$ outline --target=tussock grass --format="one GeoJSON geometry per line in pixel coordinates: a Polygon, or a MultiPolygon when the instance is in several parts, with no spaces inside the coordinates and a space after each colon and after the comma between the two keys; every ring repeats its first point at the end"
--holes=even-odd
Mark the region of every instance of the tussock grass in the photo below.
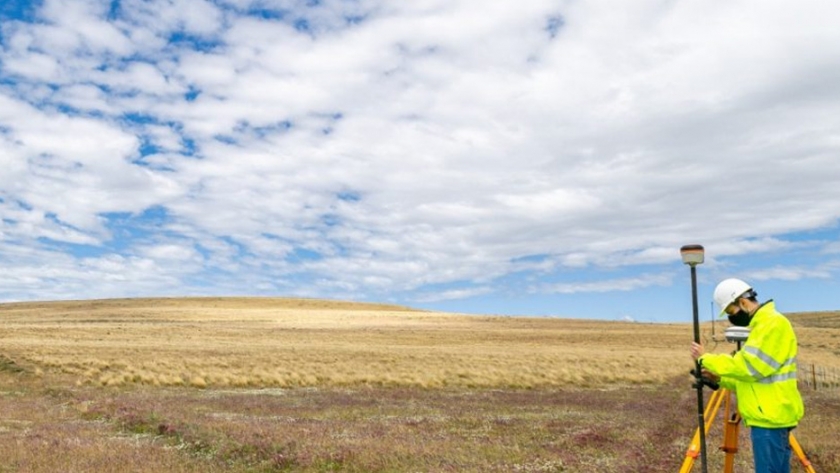
{"type": "MultiPolygon", "coordinates": [[[[456,387],[494,387],[533,388],[546,386],[660,383],[686,370],[689,364],[686,347],[692,332],[687,324],[647,324],[559,319],[470,316],[416,311],[401,307],[299,299],[187,298],[0,304],[0,342],[7,359],[29,369],[72,376],[79,385],[121,386],[130,385],[213,387],[408,386],[427,388],[456,387]]],[[[802,361],[827,366],[839,366],[840,328],[829,328],[835,315],[808,316],[798,326],[802,361]]],[[[732,344],[713,342],[708,324],[702,328],[709,350],[732,351],[732,344]]]]}
{"type": "MultiPolygon", "coordinates": [[[[211,472],[216,471],[356,471],[361,472],[430,471],[536,471],[672,472],[679,467],[694,428],[696,401],[687,373],[691,365],[687,347],[692,337],[690,324],[654,324],[440,314],[397,307],[348,304],[332,301],[256,299],[144,299],[0,305],[0,458],[0,472],[129,471],[211,472]]],[[[820,472],[840,470],[836,433],[840,427],[839,392],[805,390],[807,417],[795,433],[820,472]]],[[[800,340],[802,361],[838,367],[836,314],[792,317],[800,340]]],[[[743,429],[737,470],[749,471],[751,458],[747,430],[743,429]]],[[[703,324],[703,338],[710,351],[732,351],[734,345],[713,340],[710,326],[703,324]]],[[[723,457],[713,448],[721,433],[711,432],[712,467],[718,470],[723,457]]]]}
{"type": "Polygon", "coordinates": [[[822,311],[820,312],[804,312],[792,314],[790,318],[793,322],[800,326],[818,328],[840,328],[840,311],[822,311]]]}
{"type": "Polygon", "coordinates": [[[659,383],[684,369],[672,362],[676,357],[685,358],[686,327],[679,325],[653,325],[573,320],[470,316],[413,311],[405,308],[321,301],[262,299],[152,299],[19,304],[0,305],[0,340],[7,356],[32,369],[72,376],[79,385],[123,386],[132,385],[216,387],[394,386],[439,387],[501,387],[530,388],[571,384],[589,386],[607,383],[659,383]]]}

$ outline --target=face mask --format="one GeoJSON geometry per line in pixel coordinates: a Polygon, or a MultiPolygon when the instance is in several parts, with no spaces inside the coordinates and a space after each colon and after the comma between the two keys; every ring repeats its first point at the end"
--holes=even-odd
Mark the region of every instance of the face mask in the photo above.
{"type": "Polygon", "coordinates": [[[749,326],[750,321],[751,317],[747,312],[742,309],[737,312],[737,313],[733,315],[729,315],[728,318],[731,324],[737,326],[741,327],[745,327],[749,326]]]}

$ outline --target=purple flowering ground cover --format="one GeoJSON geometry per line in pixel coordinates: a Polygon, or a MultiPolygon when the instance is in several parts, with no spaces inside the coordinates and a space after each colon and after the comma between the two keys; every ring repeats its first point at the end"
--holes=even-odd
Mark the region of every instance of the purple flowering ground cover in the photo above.
{"type": "MultiPolygon", "coordinates": [[[[331,471],[364,472],[673,472],[679,470],[696,421],[696,399],[687,376],[661,385],[620,385],[581,389],[573,387],[546,389],[432,389],[374,386],[277,389],[206,389],[139,386],[117,388],[80,386],[16,371],[10,362],[0,372],[0,472],[218,472],[331,471]]],[[[818,472],[839,472],[840,397],[837,392],[805,390],[808,416],[795,432],[818,472]]],[[[722,439],[719,421],[709,434],[710,471],[720,470],[723,454],[716,449],[722,439]]],[[[736,456],[737,471],[752,471],[747,429],[741,429],[741,450],[736,456]]]]}

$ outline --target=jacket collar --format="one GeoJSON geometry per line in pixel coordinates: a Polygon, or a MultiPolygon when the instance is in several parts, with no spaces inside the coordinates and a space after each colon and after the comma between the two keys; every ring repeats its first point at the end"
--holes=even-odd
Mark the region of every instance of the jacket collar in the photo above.
{"type": "Polygon", "coordinates": [[[758,321],[766,318],[767,316],[776,312],[775,308],[775,304],[772,299],[763,303],[759,307],[754,313],[750,320],[749,328],[752,328],[758,321]]]}

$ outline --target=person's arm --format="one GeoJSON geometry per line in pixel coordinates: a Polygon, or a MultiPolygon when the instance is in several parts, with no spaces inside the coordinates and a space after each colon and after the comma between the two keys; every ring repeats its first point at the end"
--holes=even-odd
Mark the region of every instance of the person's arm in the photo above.
{"type": "Polygon", "coordinates": [[[731,391],[735,391],[737,383],[735,379],[730,377],[722,376],[718,379],[719,386],[723,388],[731,391]]]}
{"type": "Polygon", "coordinates": [[[777,372],[787,360],[784,350],[780,351],[779,343],[787,336],[787,328],[781,322],[785,319],[779,318],[769,320],[753,329],[743,348],[733,355],[723,354],[703,354],[698,358],[702,366],[712,372],[724,378],[730,378],[735,381],[756,382],[768,377],[777,372]]]}

